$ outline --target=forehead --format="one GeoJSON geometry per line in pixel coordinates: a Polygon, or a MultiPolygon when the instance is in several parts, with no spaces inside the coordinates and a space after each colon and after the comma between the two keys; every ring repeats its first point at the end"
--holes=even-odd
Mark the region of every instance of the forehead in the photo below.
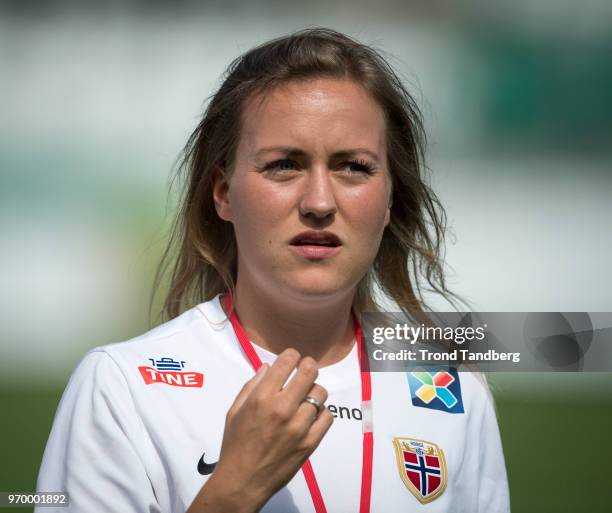
{"type": "Polygon", "coordinates": [[[276,145],[299,146],[310,150],[356,147],[366,147],[380,154],[384,154],[385,134],[385,123],[383,111],[367,91],[351,80],[325,78],[305,81],[293,81],[276,87],[247,101],[243,110],[241,138],[239,149],[251,154],[263,146],[276,145]]]}

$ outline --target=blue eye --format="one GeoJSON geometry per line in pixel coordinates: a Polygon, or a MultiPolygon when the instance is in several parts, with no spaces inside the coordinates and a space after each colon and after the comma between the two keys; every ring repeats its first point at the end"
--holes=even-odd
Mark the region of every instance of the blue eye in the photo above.
{"type": "Polygon", "coordinates": [[[357,159],[357,160],[348,161],[344,164],[357,168],[355,170],[351,170],[350,173],[356,173],[354,172],[361,173],[372,174],[373,166],[366,161],[357,159]]]}
{"type": "Polygon", "coordinates": [[[268,164],[264,167],[265,170],[278,171],[286,171],[294,169],[295,162],[289,159],[281,159],[272,162],[268,164]],[[286,167],[290,165],[292,167],[286,167]]]}
{"type": "MultiPolygon", "coordinates": [[[[341,170],[347,170],[349,174],[366,174],[371,175],[375,166],[363,160],[357,159],[355,160],[346,161],[341,164],[341,170]]],[[[262,169],[266,171],[277,172],[297,170],[297,166],[296,162],[290,159],[280,159],[266,164],[262,169]]]]}

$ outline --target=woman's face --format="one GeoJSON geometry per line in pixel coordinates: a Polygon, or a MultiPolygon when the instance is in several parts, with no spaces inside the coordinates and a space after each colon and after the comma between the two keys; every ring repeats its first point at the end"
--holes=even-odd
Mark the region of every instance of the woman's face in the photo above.
{"type": "Polygon", "coordinates": [[[276,88],[266,94],[261,104],[256,97],[247,102],[243,114],[241,138],[237,150],[234,169],[228,183],[218,177],[213,191],[218,215],[233,224],[238,248],[238,287],[248,286],[257,291],[304,299],[323,299],[335,295],[351,295],[376,256],[384,230],[390,219],[391,182],[387,165],[385,123],[382,110],[366,91],[352,81],[326,78],[307,81],[294,81],[276,88]]]}

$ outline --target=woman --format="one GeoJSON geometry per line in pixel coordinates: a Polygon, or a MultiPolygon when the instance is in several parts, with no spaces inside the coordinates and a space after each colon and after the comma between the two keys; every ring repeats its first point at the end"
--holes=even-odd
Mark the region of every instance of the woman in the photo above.
{"type": "Polygon", "coordinates": [[[96,348],[87,354],[72,376],[59,407],[43,460],[37,490],[69,492],[72,511],[248,512],[263,511],[387,512],[426,509],[430,511],[509,511],[505,466],[493,408],[485,386],[470,373],[448,374],[461,407],[446,408],[435,400],[419,404],[405,373],[370,373],[361,352],[360,312],[378,310],[373,291],[374,282],[407,313],[421,313],[419,275],[448,298],[439,255],[444,219],[434,194],[425,185],[422,175],[422,129],[417,109],[393,71],[374,50],[330,29],[309,29],[256,47],[235,61],[187,145],[184,166],[188,173],[182,206],[165,261],[175,244],[179,249],[165,306],[171,320],[133,340],[96,348]],[[197,304],[182,313],[183,305],[197,304]]]}

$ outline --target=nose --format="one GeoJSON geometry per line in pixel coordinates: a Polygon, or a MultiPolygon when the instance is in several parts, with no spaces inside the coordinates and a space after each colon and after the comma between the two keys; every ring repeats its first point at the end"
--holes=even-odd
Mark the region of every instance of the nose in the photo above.
{"type": "Polygon", "coordinates": [[[318,218],[324,218],[337,212],[337,207],[331,175],[326,165],[320,165],[312,168],[308,173],[304,184],[304,188],[301,196],[299,208],[302,215],[307,216],[312,216],[318,218]]]}

